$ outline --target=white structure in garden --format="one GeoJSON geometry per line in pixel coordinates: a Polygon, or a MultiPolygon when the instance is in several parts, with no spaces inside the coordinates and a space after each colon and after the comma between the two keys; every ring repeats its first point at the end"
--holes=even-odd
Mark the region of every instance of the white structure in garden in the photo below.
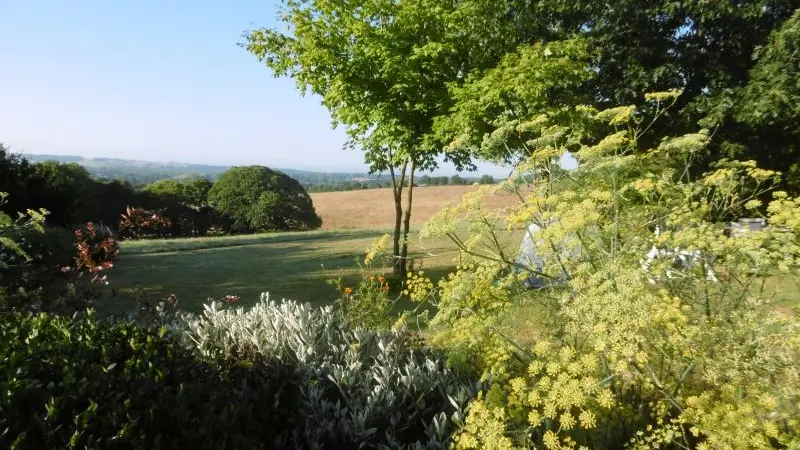
{"type": "MultiPolygon", "coordinates": [[[[718,279],[713,267],[713,256],[704,254],[699,250],[691,250],[677,247],[673,248],[658,247],[654,243],[644,259],[640,261],[641,268],[647,275],[650,282],[654,283],[658,281],[660,277],[651,273],[654,263],[659,260],[669,259],[671,267],[666,270],[664,274],[665,278],[673,279],[683,275],[685,270],[701,266],[705,272],[705,279],[716,283],[718,279]]],[[[527,288],[539,288],[544,286],[546,277],[542,276],[547,265],[556,263],[556,261],[546,261],[536,249],[544,243],[538,238],[543,228],[538,224],[533,222],[528,228],[523,238],[515,263],[514,269],[517,273],[524,272],[529,276],[521,283],[527,288]]],[[[756,218],[743,218],[729,224],[730,234],[733,238],[740,237],[752,232],[762,231],[767,229],[765,220],[756,218]]],[[[572,240],[566,237],[562,242],[553,243],[554,249],[562,257],[569,260],[575,260],[583,251],[576,238],[572,240]]],[[[662,231],[658,225],[655,230],[655,236],[659,237],[662,231]]],[[[556,224],[557,220],[551,220],[550,224],[556,224]]]]}
{"type": "MultiPolygon", "coordinates": [[[[556,261],[546,261],[537,251],[537,247],[541,246],[543,243],[539,237],[543,228],[536,223],[532,223],[528,228],[519,249],[518,255],[515,261],[515,272],[528,272],[528,277],[522,282],[525,287],[532,288],[539,288],[544,286],[546,277],[541,276],[545,271],[545,266],[550,264],[557,263],[556,261]],[[533,239],[537,239],[536,243],[533,239]]],[[[577,241],[577,236],[572,239],[568,237],[561,241],[552,243],[554,248],[560,257],[566,260],[573,260],[579,257],[582,252],[582,248],[577,241]]],[[[549,225],[557,224],[557,220],[550,220],[549,225]]]]}
{"type": "MultiPolygon", "coordinates": [[[[670,259],[674,268],[668,268],[665,272],[665,276],[670,279],[678,277],[681,273],[681,269],[687,269],[701,265],[705,268],[706,280],[710,281],[717,282],[718,280],[712,266],[712,261],[708,258],[700,250],[689,250],[677,247],[669,249],[670,248],[657,247],[654,243],[645,259],[640,262],[642,268],[648,275],[648,280],[652,283],[658,282],[659,277],[650,273],[650,269],[655,261],[659,259],[670,259]]],[[[655,233],[656,237],[660,236],[661,232],[660,226],[656,226],[655,233]]]]}
{"type": "MultiPolygon", "coordinates": [[[[719,281],[713,269],[713,256],[704,255],[700,250],[689,250],[681,248],[659,248],[654,244],[646,256],[645,260],[641,261],[641,267],[648,275],[648,279],[654,284],[659,278],[650,274],[650,268],[657,259],[670,258],[674,268],[667,269],[665,274],[667,278],[675,278],[680,274],[680,270],[702,265],[705,269],[706,279],[713,282],[719,281]]],[[[767,230],[765,218],[741,218],[735,222],[731,222],[728,226],[731,238],[743,237],[749,233],[767,230]]],[[[657,226],[655,232],[657,238],[661,233],[661,229],[657,226]]]]}

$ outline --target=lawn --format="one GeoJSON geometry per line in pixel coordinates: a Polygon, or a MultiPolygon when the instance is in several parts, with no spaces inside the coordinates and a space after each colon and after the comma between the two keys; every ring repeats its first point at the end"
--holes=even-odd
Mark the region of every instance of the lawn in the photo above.
{"type": "MultiPolygon", "coordinates": [[[[220,298],[226,295],[239,295],[243,305],[255,303],[263,292],[269,292],[271,298],[279,300],[284,298],[315,304],[328,304],[336,298],[336,292],[327,280],[341,277],[346,283],[353,284],[360,278],[357,260],[363,260],[364,252],[384,234],[390,233],[394,218],[391,189],[369,190],[312,194],[315,208],[323,219],[323,229],[319,231],[202,238],[132,241],[123,242],[120,257],[110,275],[109,296],[96,307],[102,314],[130,310],[135,304],[135,296],[154,301],[175,293],[183,309],[198,311],[208,298],[220,298]]],[[[464,194],[476,189],[472,186],[442,186],[415,189],[410,256],[435,278],[446,275],[455,265],[456,247],[447,239],[421,242],[416,231],[447,203],[458,203],[464,194]]],[[[519,201],[515,196],[504,193],[487,197],[486,207],[495,209],[511,205],[519,201]]],[[[522,232],[502,232],[510,248],[517,249],[522,232]]]]}
{"type": "MultiPolygon", "coordinates": [[[[320,231],[209,238],[133,241],[123,242],[121,254],[109,276],[110,280],[109,290],[115,293],[96,307],[102,314],[129,310],[133,307],[135,294],[151,301],[176,293],[182,309],[197,311],[208,298],[220,298],[226,295],[239,295],[244,306],[256,302],[262,292],[269,292],[272,299],[289,299],[321,305],[331,303],[336,297],[335,289],[326,280],[342,277],[346,283],[354,284],[360,275],[357,260],[363,260],[364,251],[389,230],[361,229],[360,230],[320,231]]],[[[415,231],[410,241],[410,254],[428,273],[437,278],[445,275],[455,265],[456,249],[448,239],[420,241],[415,231]]],[[[505,232],[510,246],[518,245],[516,233],[505,232]]]]}
{"type": "MultiPolygon", "coordinates": [[[[315,205],[326,226],[339,228],[299,233],[279,233],[225,237],[135,241],[123,242],[120,257],[111,273],[109,291],[115,293],[102,301],[97,308],[102,314],[130,310],[135,304],[134,297],[139,296],[152,301],[176,294],[183,309],[197,311],[208,298],[220,298],[226,295],[239,295],[243,305],[254,304],[264,291],[277,300],[285,298],[318,305],[331,303],[336,297],[336,292],[327,280],[341,277],[347,284],[354,285],[359,279],[358,260],[363,260],[364,251],[384,234],[390,232],[393,216],[390,189],[313,194],[315,205]]],[[[436,212],[448,203],[458,202],[462,195],[475,188],[467,186],[423,187],[416,191],[414,211],[415,225],[410,241],[410,255],[435,279],[445,275],[455,267],[456,247],[447,239],[420,241],[416,230],[436,212]]],[[[798,304],[798,284],[791,276],[770,279],[770,291],[775,293],[774,301],[779,308],[790,308],[798,304]]],[[[488,197],[486,204],[489,208],[499,208],[519,202],[511,196],[502,194],[488,197]]],[[[523,231],[500,232],[501,239],[513,253],[518,247],[523,231]]]]}

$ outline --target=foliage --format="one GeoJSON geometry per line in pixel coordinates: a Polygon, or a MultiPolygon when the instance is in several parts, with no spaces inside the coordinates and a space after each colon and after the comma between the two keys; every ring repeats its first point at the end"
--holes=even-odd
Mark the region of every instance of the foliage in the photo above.
{"type": "Polygon", "coordinates": [[[321,226],[321,220],[314,210],[311,198],[302,186],[295,180],[280,172],[261,166],[248,166],[244,167],[234,167],[223,173],[208,193],[209,202],[218,210],[232,219],[234,230],[238,232],[251,231],[281,231],[314,229],[321,226]]]}
{"type": "MultiPolygon", "coordinates": [[[[101,274],[106,270],[114,266],[112,261],[116,259],[119,253],[119,245],[108,229],[98,230],[92,222],[88,222],[84,227],[75,230],[77,255],[75,259],[75,270],[91,275],[91,283],[103,282],[107,284],[106,276],[101,274]]],[[[61,271],[64,272],[63,266],[61,271]]]]}
{"type": "MultiPolygon", "coordinates": [[[[11,298],[19,287],[20,272],[34,259],[25,248],[27,243],[25,236],[31,233],[44,233],[44,222],[47,211],[43,210],[29,210],[25,213],[18,213],[18,218],[13,218],[0,210],[0,308],[6,308],[12,303],[11,298]]],[[[8,194],[0,191],[0,207],[5,205],[8,194]]]]}
{"type": "MultiPolygon", "coordinates": [[[[374,172],[401,164],[412,153],[418,167],[432,166],[438,150],[423,143],[425,135],[430,132],[431,118],[447,109],[448,103],[448,82],[454,80],[461,60],[467,57],[466,47],[459,54],[438,43],[446,32],[445,5],[425,0],[405,2],[379,1],[366,4],[355,4],[344,1],[286,1],[278,18],[290,28],[291,35],[272,29],[252,30],[247,35],[246,48],[278,76],[290,76],[296,80],[301,91],[310,91],[322,96],[336,123],[344,125],[354,145],[364,149],[367,153],[365,158],[374,172]]],[[[469,163],[453,153],[452,157],[460,164],[469,163]]]]}
{"type": "Polygon", "coordinates": [[[448,149],[467,149],[486,158],[515,163],[519,155],[519,149],[524,146],[529,129],[540,126],[541,118],[548,114],[554,117],[568,114],[570,110],[563,105],[579,104],[584,100],[587,83],[595,77],[590,65],[591,58],[586,43],[581,39],[540,43],[522,47],[516,52],[506,55],[496,67],[468,78],[463,86],[454,89],[455,105],[450,114],[438,117],[436,124],[436,130],[442,140],[448,142],[448,149]]]}
{"type": "Polygon", "coordinates": [[[73,163],[59,163],[52,161],[39,162],[32,165],[33,173],[28,182],[27,190],[32,199],[36,199],[40,202],[36,206],[46,208],[49,213],[47,218],[48,224],[63,227],[69,227],[82,221],[86,216],[95,182],[91,178],[88,172],[80,165],[73,163]]]}
{"type": "MultiPolygon", "coordinates": [[[[436,120],[437,137],[453,150],[471,151],[496,160],[524,160],[524,148],[513,138],[514,122],[535,121],[538,114],[570,113],[570,106],[583,104],[600,109],[642,102],[641,93],[678,88],[682,93],[674,110],[639,137],[647,147],[656,145],[662,136],[689,134],[700,123],[718,136],[698,156],[693,175],[701,175],[716,160],[727,158],[758,161],[759,166],[775,170],[784,168],[784,162],[797,160],[794,127],[774,126],[765,123],[741,122],[736,116],[752,109],[738,99],[749,82],[775,93],[786,90],[763,79],[794,80],[790,47],[791,36],[791,16],[800,5],[800,1],[750,0],[733,4],[726,2],[693,2],[620,0],[609,4],[583,0],[557,0],[537,2],[512,0],[492,2],[482,10],[473,6],[484,2],[459,2],[461,13],[452,28],[471,31],[472,36],[488,36],[481,41],[483,51],[500,53],[488,70],[464,70],[464,81],[451,84],[455,104],[436,120]],[[782,27],[786,29],[770,39],[771,34],[782,27]],[[477,31],[478,26],[495,32],[477,31]],[[498,39],[500,32],[507,38],[498,39]]],[[[770,101],[763,97],[754,103],[769,107],[770,101]]],[[[798,189],[792,179],[786,179],[790,188],[798,189]]],[[[566,117],[558,125],[569,124],[566,117]]]]}
{"type": "Polygon", "coordinates": [[[543,117],[524,144],[528,159],[518,167],[516,176],[501,187],[520,195],[520,205],[505,211],[499,224],[493,212],[483,210],[479,193],[468,196],[461,205],[444,210],[422,233],[428,236],[450,235],[462,249],[459,269],[432,290],[432,284],[414,280],[424,298],[435,295],[439,310],[433,322],[433,340],[448,347],[453,364],[478,364],[491,387],[470,405],[467,421],[455,439],[456,448],[625,448],[785,448],[799,445],[798,425],[800,390],[800,325],[795,314],[774,307],[765,277],[797,271],[800,253],[798,200],[775,189],[778,173],[758,168],[754,162],[722,160],[698,179],[692,172],[713,139],[707,130],[663,139],[651,148],[641,138],[657,119],[666,115],[680,92],[646,94],[648,105],[597,110],[589,107],[573,108],[569,125],[543,117]],[[498,245],[497,226],[526,227],[533,222],[541,229],[532,233],[537,252],[548,264],[519,271],[513,250],[498,245]],[[512,312],[523,301],[536,305],[526,333],[534,342],[521,342],[509,336],[502,324],[502,315],[512,312]],[[769,228],[740,237],[727,236],[720,222],[766,209],[769,228]],[[642,259],[651,247],[694,250],[696,262],[676,265],[671,255],[662,256],[650,269],[652,275],[670,270],[674,277],[648,276],[642,268],[642,259]],[[556,171],[554,161],[569,149],[574,150],[580,166],[572,172],[556,171]],[[524,291],[520,282],[530,271],[547,280],[559,280],[535,291],[524,291]],[[458,220],[470,221],[469,236],[459,236],[458,220]],[[705,277],[709,268],[719,275],[716,281],[705,277]],[[652,232],[657,224],[663,231],[656,237],[652,232]],[[762,198],[774,199],[762,206],[762,198]]]}
{"type": "Polygon", "coordinates": [[[132,208],[129,206],[121,217],[119,224],[119,233],[123,238],[134,239],[163,237],[167,236],[171,221],[157,212],[139,208],[132,208]]]}
{"type": "Polygon", "coordinates": [[[264,298],[250,309],[223,309],[219,303],[207,304],[201,317],[187,316],[185,336],[202,356],[212,358],[254,353],[292,367],[303,380],[294,396],[299,402],[294,413],[298,424],[297,430],[283,430],[280,434],[288,448],[412,448],[445,449],[455,424],[462,418],[462,408],[472,395],[473,385],[446,367],[441,355],[425,347],[420,339],[407,331],[377,332],[361,328],[348,328],[344,318],[330,306],[318,309],[288,301],[278,304],[264,298]]]}
{"type": "Polygon", "coordinates": [[[397,300],[390,298],[390,284],[384,275],[375,275],[370,272],[368,263],[366,269],[359,264],[361,279],[354,289],[344,284],[341,278],[327,281],[335,286],[338,296],[336,304],[344,316],[349,326],[356,326],[377,329],[385,329],[392,325],[392,311],[397,300]]]}
{"type": "Polygon", "coordinates": [[[203,315],[178,318],[170,313],[175,307],[173,297],[145,327],[127,319],[100,320],[91,312],[73,317],[11,313],[0,316],[0,354],[8,356],[0,361],[2,395],[0,399],[0,444],[3,448],[172,448],[176,447],[253,449],[335,448],[446,449],[455,423],[463,418],[463,409],[476,387],[445,366],[441,355],[425,347],[420,339],[407,331],[380,332],[347,328],[343,318],[330,308],[316,309],[291,302],[277,304],[264,300],[248,310],[225,310],[216,302],[207,305],[203,315]]]}
{"type": "Polygon", "coordinates": [[[206,179],[199,179],[183,182],[172,179],[165,179],[159,180],[142,188],[142,192],[149,193],[166,201],[176,202],[193,209],[198,210],[208,205],[208,193],[214,183],[206,179]]]}
{"type": "Polygon", "coordinates": [[[277,75],[294,78],[301,92],[310,91],[322,97],[323,105],[330,111],[335,125],[342,124],[350,138],[346,146],[364,151],[365,161],[373,172],[389,171],[392,181],[395,210],[395,226],[393,251],[396,274],[405,275],[412,201],[415,171],[435,168],[441,155],[459,169],[472,167],[469,153],[456,148],[446,152],[433,136],[433,118],[448,111],[452,104],[449,83],[456,81],[477,64],[472,60],[490,59],[484,53],[473,50],[482,44],[479,37],[455,36],[451,26],[459,18],[456,3],[430,0],[395,1],[384,0],[362,3],[343,0],[286,0],[278,18],[289,30],[266,29],[252,30],[246,35],[246,48],[277,75]]]}
{"type": "Polygon", "coordinates": [[[6,146],[0,142],[0,192],[4,192],[9,194],[14,193],[12,197],[3,200],[1,211],[7,214],[15,214],[21,211],[25,211],[33,205],[31,197],[28,193],[26,188],[27,180],[32,176],[33,170],[29,162],[19,154],[15,154],[6,146]]]}
{"type": "Polygon", "coordinates": [[[152,184],[137,192],[130,183],[118,180],[104,181],[91,178],[87,169],[74,162],[60,162],[48,159],[31,164],[21,156],[11,154],[3,147],[0,165],[8,178],[1,184],[9,186],[9,192],[16,192],[10,203],[4,206],[5,212],[15,212],[31,206],[48,209],[47,224],[52,227],[70,228],[90,221],[106,227],[115,227],[127,205],[135,205],[147,209],[158,210],[171,221],[167,229],[159,230],[159,236],[199,236],[218,233],[229,228],[229,220],[208,205],[207,195],[212,183],[205,179],[187,180],[180,182],[173,180],[165,180],[152,184]],[[15,204],[19,209],[11,209],[15,204]]]}
{"type": "Polygon", "coordinates": [[[755,53],[758,57],[756,65],[752,68],[747,86],[743,90],[735,112],[737,120],[748,126],[746,132],[756,132],[750,140],[757,142],[766,138],[770,148],[763,150],[773,166],[782,166],[787,162],[792,162],[789,166],[784,168],[791,186],[800,186],[800,167],[796,162],[798,134],[800,127],[800,63],[800,8],[778,30],[774,31],[765,45],[755,53]],[[781,145],[775,145],[777,140],[781,145]]]}
{"type": "MultiPolygon", "coordinates": [[[[66,312],[81,310],[93,305],[100,294],[94,287],[98,284],[107,284],[106,272],[112,267],[119,250],[118,244],[108,229],[99,229],[91,222],[75,230],[74,234],[59,228],[45,228],[43,224],[47,211],[29,211],[25,214],[20,214],[16,221],[11,220],[6,214],[0,213],[0,290],[0,310],[17,309],[27,309],[66,312]]],[[[2,193],[0,201],[6,197],[2,193]]]]}
{"type": "Polygon", "coordinates": [[[168,179],[158,181],[142,188],[139,201],[143,204],[159,210],[162,217],[168,219],[169,223],[164,231],[171,237],[184,236],[203,236],[211,234],[219,234],[226,231],[230,228],[230,220],[210,205],[208,199],[208,193],[213,185],[211,181],[204,179],[181,181],[168,179]]]}
{"type": "Polygon", "coordinates": [[[236,359],[207,363],[200,361],[166,334],[163,328],[142,328],[128,321],[109,322],[100,320],[91,314],[71,318],[44,314],[35,315],[13,313],[0,316],[0,366],[2,393],[0,401],[0,447],[14,449],[60,448],[168,448],[185,447],[203,449],[234,448],[275,448],[272,433],[285,432],[294,399],[279,389],[294,376],[260,358],[241,355],[236,359]]]}
{"type": "Polygon", "coordinates": [[[27,154],[26,158],[33,163],[45,161],[53,161],[79,164],[87,169],[93,178],[104,181],[117,180],[124,183],[130,184],[133,188],[138,189],[163,179],[173,179],[183,181],[190,181],[195,178],[213,180],[229,167],[199,164],[170,163],[130,160],[105,157],[91,158],[69,155],[27,154]]]}

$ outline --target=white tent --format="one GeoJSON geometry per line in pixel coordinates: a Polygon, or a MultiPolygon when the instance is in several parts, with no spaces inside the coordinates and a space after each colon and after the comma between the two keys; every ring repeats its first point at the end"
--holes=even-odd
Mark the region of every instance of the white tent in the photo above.
{"type": "MultiPolygon", "coordinates": [[[[536,223],[532,223],[528,227],[527,231],[524,236],[515,261],[515,272],[520,273],[525,273],[529,276],[521,283],[528,288],[539,288],[545,286],[547,278],[541,275],[546,269],[548,265],[558,263],[555,261],[551,261],[544,258],[537,252],[537,248],[541,247],[544,243],[539,237],[542,230],[542,227],[536,223]]],[[[558,243],[553,243],[555,250],[559,252],[562,258],[566,260],[575,260],[581,255],[582,249],[577,241],[577,236],[572,239],[567,238],[558,243]]],[[[558,226],[557,220],[551,220],[548,226],[558,226]]]]}
{"type": "Polygon", "coordinates": [[[529,226],[525,234],[516,259],[516,268],[518,272],[525,271],[529,273],[528,277],[523,281],[523,285],[529,288],[538,288],[544,285],[543,280],[536,274],[542,272],[544,268],[544,261],[537,253],[533,238],[541,229],[538,225],[534,223],[529,226]]]}

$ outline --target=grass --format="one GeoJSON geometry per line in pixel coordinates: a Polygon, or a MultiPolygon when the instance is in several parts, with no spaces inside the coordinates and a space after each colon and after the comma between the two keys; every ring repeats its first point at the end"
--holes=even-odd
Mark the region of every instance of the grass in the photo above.
{"type": "MultiPolygon", "coordinates": [[[[323,230],[298,233],[278,233],[238,236],[135,241],[123,242],[120,257],[110,275],[110,295],[97,306],[99,312],[109,314],[134,308],[136,296],[152,302],[176,293],[182,309],[197,311],[208,298],[220,298],[226,295],[239,295],[244,306],[256,302],[264,291],[274,299],[288,299],[320,305],[331,303],[336,297],[335,289],[326,281],[338,278],[351,285],[357,282],[360,274],[357,259],[362,259],[365,251],[384,234],[390,232],[394,218],[391,189],[369,190],[312,194],[315,207],[323,219],[323,230]]],[[[470,185],[415,188],[409,255],[435,279],[445,276],[455,265],[456,248],[448,239],[420,242],[416,231],[447,203],[458,203],[466,192],[476,189],[470,185]]],[[[493,195],[486,200],[487,207],[498,208],[513,204],[519,200],[509,195],[493,195]]],[[[519,236],[513,233],[506,233],[511,248],[517,248],[519,236]]]]}
{"type": "MultiPolygon", "coordinates": [[[[258,301],[261,292],[269,292],[272,299],[289,299],[318,305],[331,303],[337,297],[334,288],[326,281],[341,277],[346,284],[354,285],[360,277],[357,260],[363,259],[364,251],[389,230],[362,229],[356,230],[266,234],[242,236],[187,239],[128,241],[122,244],[121,255],[110,275],[112,295],[96,307],[100,313],[114,313],[134,308],[136,295],[152,302],[175,293],[182,309],[197,311],[208,298],[220,298],[226,295],[239,295],[244,306],[258,301]]],[[[455,265],[456,247],[446,239],[420,241],[415,230],[410,241],[410,255],[434,278],[445,276],[455,265]]],[[[518,237],[506,233],[512,242],[518,237]]]]}

